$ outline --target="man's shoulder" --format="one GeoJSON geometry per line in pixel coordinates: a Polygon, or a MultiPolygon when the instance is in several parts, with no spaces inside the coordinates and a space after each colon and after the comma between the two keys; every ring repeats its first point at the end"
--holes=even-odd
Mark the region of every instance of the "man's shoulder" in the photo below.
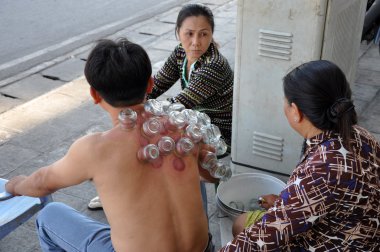
{"type": "Polygon", "coordinates": [[[77,139],[74,143],[77,144],[83,145],[88,144],[100,143],[106,140],[107,139],[103,136],[107,133],[105,132],[95,132],[88,134],[81,137],[77,139]]]}
{"type": "Polygon", "coordinates": [[[71,148],[74,152],[78,152],[83,153],[80,155],[85,155],[90,154],[88,155],[94,156],[98,155],[97,152],[101,153],[103,148],[104,149],[109,147],[106,146],[109,146],[111,141],[110,136],[110,131],[107,131],[103,132],[96,132],[89,134],[86,135],[79,138],[72,144],[71,148]]]}

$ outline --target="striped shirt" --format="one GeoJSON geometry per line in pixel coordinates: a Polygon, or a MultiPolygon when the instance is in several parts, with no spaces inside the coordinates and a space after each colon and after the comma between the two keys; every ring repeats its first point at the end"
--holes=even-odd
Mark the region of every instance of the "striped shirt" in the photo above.
{"type": "Polygon", "coordinates": [[[166,91],[180,79],[181,83],[182,91],[170,100],[173,102],[178,102],[183,104],[186,108],[193,109],[206,113],[211,119],[212,123],[219,127],[223,137],[229,146],[231,142],[232,111],[233,89],[233,72],[226,58],[220,54],[215,45],[211,43],[207,51],[197,60],[191,73],[188,82],[182,78],[183,68],[186,57],[185,51],[181,45],[178,45],[167,60],[164,65],[157,73],[154,77],[154,85],[152,93],[148,94],[148,99],[155,99],[166,91]]]}
{"type": "Polygon", "coordinates": [[[274,206],[267,211],[262,220],[246,229],[225,246],[221,251],[374,251],[380,251],[380,145],[367,131],[358,126],[354,126],[350,142],[351,152],[342,145],[342,140],[338,134],[328,131],[307,140],[307,145],[305,153],[299,164],[293,172],[285,188],[280,195],[274,206]]]}

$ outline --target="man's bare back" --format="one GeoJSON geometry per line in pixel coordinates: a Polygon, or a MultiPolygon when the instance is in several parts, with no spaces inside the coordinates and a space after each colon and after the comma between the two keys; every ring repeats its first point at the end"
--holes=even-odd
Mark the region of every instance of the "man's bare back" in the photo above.
{"type": "Polygon", "coordinates": [[[118,126],[105,133],[92,135],[96,144],[92,145],[90,139],[87,151],[93,158],[90,168],[93,172],[93,180],[103,204],[104,210],[112,230],[111,235],[115,249],[119,251],[164,251],[202,251],[206,248],[208,240],[208,232],[207,219],[203,210],[199,182],[199,173],[197,167],[197,156],[193,155],[182,157],[184,167],[176,167],[173,163],[180,158],[173,154],[163,157],[161,166],[138,160],[136,155],[139,148],[146,145],[146,141],[153,143],[157,142],[159,137],[148,139],[141,135],[141,124],[131,130],[125,130],[118,126]]]}
{"type": "MultiPolygon", "coordinates": [[[[65,157],[51,166],[43,168],[29,177],[17,190],[21,194],[38,196],[53,191],[57,188],[75,184],[74,178],[92,179],[102,201],[104,210],[111,229],[112,244],[116,251],[204,251],[208,243],[208,228],[207,219],[203,209],[200,190],[200,179],[198,167],[198,145],[189,155],[180,157],[173,153],[162,157],[157,165],[137,159],[138,150],[149,143],[155,143],[163,136],[161,135],[149,139],[141,134],[141,121],[133,129],[125,130],[118,123],[109,131],[85,136],[74,143],[65,157]],[[32,183],[37,183],[38,190],[33,189],[32,183]]],[[[180,137],[181,132],[168,132],[164,135],[170,135],[174,140],[180,137]]],[[[141,111],[142,105],[133,107],[141,111]]],[[[12,180],[7,187],[12,188],[12,180]]]]}

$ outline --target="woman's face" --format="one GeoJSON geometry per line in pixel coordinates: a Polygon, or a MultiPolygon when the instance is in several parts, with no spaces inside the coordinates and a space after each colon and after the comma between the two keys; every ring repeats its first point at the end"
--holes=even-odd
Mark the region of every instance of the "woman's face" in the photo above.
{"type": "Polygon", "coordinates": [[[212,40],[212,30],[211,26],[207,20],[205,16],[190,16],[183,21],[181,26],[178,32],[178,36],[181,43],[186,53],[186,56],[189,62],[193,62],[196,60],[206,52],[212,40]]]}

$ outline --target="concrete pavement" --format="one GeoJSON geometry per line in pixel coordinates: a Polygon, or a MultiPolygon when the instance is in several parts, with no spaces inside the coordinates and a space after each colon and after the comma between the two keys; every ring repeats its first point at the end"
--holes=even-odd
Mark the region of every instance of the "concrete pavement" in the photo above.
{"type": "MultiPolygon", "coordinates": [[[[0,107],[3,112],[0,116],[0,177],[9,178],[19,174],[30,174],[38,168],[51,163],[63,156],[73,141],[79,137],[91,132],[108,129],[111,125],[105,113],[91,102],[88,90],[88,85],[82,76],[84,63],[91,45],[81,49],[77,50],[70,59],[54,65],[11,85],[6,86],[9,96],[23,95],[25,100],[21,103],[15,102],[6,108],[0,107]],[[53,79],[64,83],[69,82],[63,85],[59,83],[55,85],[53,79]],[[33,78],[33,83],[39,83],[38,87],[31,82],[29,78],[33,78]],[[33,99],[31,92],[39,96],[33,99]]],[[[353,87],[355,103],[360,115],[360,124],[366,127],[380,140],[380,59],[377,46],[363,44],[358,64],[357,80],[353,87]]],[[[148,51],[153,65],[153,73],[158,70],[177,43],[174,33],[174,23],[180,7],[175,7],[162,14],[131,26],[111,36],[110,38],[127,37],[131,40],[140,44],[148,51]]],[[[216,22],[215,31],[215,39],[220,45],[220,50],[234,66],[236,10],[236,0],[208,0],[208,4],[214,13],[216,22]]],[[[94,212],[87,210],[87,202],[96,195],[94,187],[89,181],[80,185],[60,190],[52,195],[54,200],[66,203],[87,215],[101,221],[107,222],[102,210],[94,212]]],[[[0,251],[40,251],[33,218],[0,241],[0,251]]],[[[220,227],[220,214],[215,205],[215,193],[213,185],[208,185],[210,228],[217,248],[221,248],[220,227]]],[[[180,86],[176,85],[161,98],[172,96],[178,92],[180,86]]],[[[1,99],[13,99],[2,95],[1,99]]]]}
{"type": "MultiPolygon", "coordinates": [[[[90,101],[89,87],[82,75],[85,60],[92,45],[88,45],[73,52],[67,60],[55,59],[56,63],[35,73],[11,84],[0,88],[0,92],[7,95],[0,96],[0,177],[8,178],[21,174],[30,174],[38,168],[51,163],[63,156],[74,140],[88,133],[107,129],[111,126],[105,113],[90,101]]],[[[177,44],[174,31],[176,18],[180,7],[177,6],[162,14],[130,26],[109,37],[112,38],[125,37],[143,46],[147,50],[152,62],[154,73],[158,70],[177,44]]],[[[234,62],[236,0],[212,0],[207,3],[214,13],[216,22],[215,37],[221,47],[223,54],[227,56],[232,67],[234,62]]],[[[103,211],[89,211],[86,206],[90,199],[96,195],[96,191],[90,181],[80,185],[60,190],[52,195],[54,200],[64,202],[87,215],[101,221],[106,222],[103,211]]],[[[33,218],[0,241],[0,251],[14,252],[25,251],[40,251],[33,218]]],[[[208,189],[210,201],[209,207],[210,219],[210,229],[215,230],[215,242],[220,245],[219,226],[214,201],[215,194],[213,185],[209,185],[208,189]]],[[[176,85],[161,98],[175,95],[181,87],[176,85]]]]}

